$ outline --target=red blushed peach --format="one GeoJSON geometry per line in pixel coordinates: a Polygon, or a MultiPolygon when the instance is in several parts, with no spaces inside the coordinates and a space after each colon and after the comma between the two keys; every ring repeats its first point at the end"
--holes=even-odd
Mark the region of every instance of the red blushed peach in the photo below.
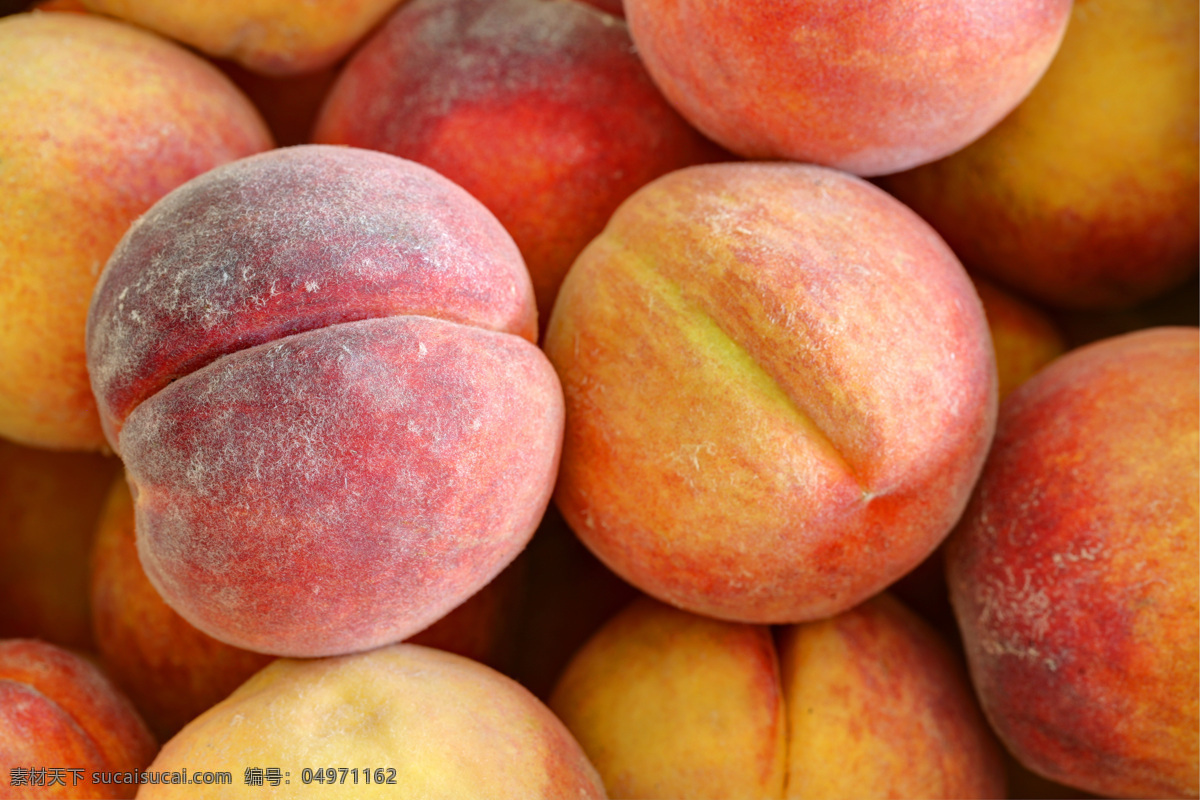
{"type": "Polygon", "coordinates": [[[102,265],[131,222],[171,189],[220,164],[270,148],[272,139],[252,106],[219,71],[181,47],[127,25],[80,13],[18,14],[0,21],[0,137],[5,189],[0,194],[0,320],[0,435],[25,444],[58,449],[100,449],[104,443],[88,381],[82,341],[88,302],[102,265]]]}
{"type": "Polygon", "coordinates": [[[157,744],[128,700],[88,661],[60,648],[34,640],[0,640],[0,766],[5,782],[5,797],[133,798],[136,785],[107,781],[104,774],[141,772],[157,752],[157,744]],[[47,772],[42,772],[44,785],[18,785],[18,770],[54,770],[56,777],[46,778],[47,772]]]}
{"type": "Polygon", "coordinates": [[[1200,245],[1200,111],[1196,99],[1200,86],[1200,16],[1193,0],[1148,3],[1077,1],[1060,53],[1030,96],[995,129],[966,149],[942,161],[887,179],[884,185],[933,224],[968,266],[1045,304],[1069,308],[1118,308],[1140,303],[1183,282],[1195,272],[1200,245]]]}
{"type": "Polygon", "coordinates": [[[88,330],[89,363],[104,423],[125,463],[135,498],[139,555],[151,582],[168,603],[194,626],[229,644],[270,653],[313,656],[364,649],[404,638],[428,626],[491,580],[525,545],[545,510],[557,467],[563,414],[561,392],[552,367],[531,341],[537,326],[529,280],[513,241],[479,202],[429,169],[385,154],[347,148],[310,146],[279,150],[214,171],[165,198],[133,227],[107,267],[96,292],[88,330]]]}
{"type": "Polygon", "coordinates": [[[999,122],[1030,90],[1055,55],[1071,9],[1071,0],[1033,0],[1019,3],[985,4],[963,0],[914,5],[900,0],[854,4],[814,2],[735,4],[705,0],[627,0],[625,8],[633,38],[650,74],[671,103],[700,130],[734,152],[756,159],[778,158],[817,163],[865,175],[887,174],[928,162],[958,150],[999,122]]]}
{"type": "Polygon", "coordinates": [[[235,4],[220,0],[192,0],[183,4],[172,0],[81,0],[91,10],[120,18],[192,46],[209,55],[234,60],[254,71],[270,75],[294,75],[318,70],[336,63],[397,4],[400,0],[323,0],[319,4],[289,0],[243,0],[235,4]]]}
{"type": "Polygon", "coordinates": [[[975,703],[962,667],[932,631],[894,600],[882,595],[832,619],[781,629],[776,644],[768,627],[707,619],[642,598],[613,618],[576,654],[554,690],[550,705],[577,738],[615,798],[692,798],[1001,797],[1004,790],[1004,772],[999,749],[975,703]]]}
{"type": "Polygon", "coordinates": [[[150,769],[231,771],[235,781],[225,786],[145,786],[139,795],[142,800],[164,797],[211,798],[359,798],[374,797],[534,799],[603,798],[599,777],[569,732],[549,710],[515,682],[473,661],[433,649],[403,643],[351,656],[306,661],[278,660],[184,729],[166,744],[150,769]],[[278,766],[289,782],[254,786],[241,782],[248,765],[278,766]],[[320,781],[304,780],[305,771],[320,771],[320,781]],[[333,768],[334,780],[328,780],[326,768],[333,768]]]}
{"type": "Polygon", "coordinates": [[[93,643],[87,588],[88,555],[107,488],[120,467],[118,459],[83,453],[59,453],[24,447],[0,439],[0,638],[36,638],[67,647],[90,649],[93,643]]]}
{"type": "Polygon", "coordinates": [[[544,346],[563,383],[568,418],[556,502],[574,531],[612,570],[654,597],[695,612],[739,621],[791,622],[828,616],[861,602],[912,568],[941,542],[964,508],[991,438],[995,412],[995,366],[983,311],[967,275],[935,233],[910,211],[865,181],[824,168],[791,164],[726,164],[690,168],[659,179],[628,200],[572,267],[554,310],[544,346]]]}
{"type": "Polygon", "coordinates": [[[1006,745],[1025,765],[1054,780],[1111,796],[1195,797],[1200,787],[1200,634],[1198,570],[1200,518],[1200,396],[1200,331],[1180,328],[1151,330],[1104,341],[1066,354],[1016,391],[1003,405],[995,442],[972,503],[947,546],[948,579],[973,678],[987,715],[1006,745]]]}
{"type": "MultiPolygon", "coordinates": [[[[272,656],[232,647],[202,633],[173,611],[157,594],[138,561],[133,503],[126,481],[122,475],[113,483],[95,539],[91,573],[92,618],[97,646],[107,670],[128,695],[159,739],[166,741],[190,721],[220,701],[272,660],[272,656]]],[[[514,613],[522,587],[523,563],[519,558],[494,580],[447,615],[411,638],[412,642],[453,652],[478,661],[501,664],[510,644],[514,613]]]]}
{"type": "Polygon", "coordinates": [[[404,4],[350,60],[329,95],[316,125],[314,141],[380,150],[428,165],[465,188],[490,209],[516,240],[531,273],[540,316],[547,320],[564,273],[585,245],[599,233],[614,209],[640,186],[674,169],[720,159],[725,154],[686,123],[655,89],[635,52],[625,22],[580,3],[537,0],[415,0],[404,4]]]}

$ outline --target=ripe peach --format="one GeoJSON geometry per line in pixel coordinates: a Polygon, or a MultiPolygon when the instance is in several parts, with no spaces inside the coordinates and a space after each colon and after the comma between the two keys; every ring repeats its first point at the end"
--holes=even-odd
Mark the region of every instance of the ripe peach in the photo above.
{"type": "Polygon", "coordinates": [[[215,68],[180,47],[128,25],[75,13],[17,14],[0,21],[0,137],[5,189],[0,192],[0,321],[0,436],[34,446],[67,449],[98,449],[104,444],[86,372],[83,334],[89,299],[102,265],[129,224],[161,196],[187,180],[218,165],[272,147],[269,134],[252,106],[215,68]]]}
{"type": "Polygon", "coordinates": [[[275,654],[315,656],[365,649],[407,637],[440,618],[492,579],[525,546],[548,502],[558,461],[563,413],[561,391],[550,364],[532,343],[537,323],[528,276],[513,241],[484,207],[459,188],[425,167],[380,153],[341,147],[304,146],[278,150],[212,171],[163,199],[131,229],[110,260],[95,294],[88,329],[89,363],[103,423],[126,466],[135,500],[140,558],[149,578],[164,599],[194,626],[229,644],[275,654]]]}
{"type": "Polygon", "coordinates": [[[877,592],[927,557],[957,521],[982,464],[994,426],[996,381],[992,350],[982,308],[966,273],[934,232],[907,209],[865,181],[818,166],[744,163],[693,167],[656,180],[629,199],[572,267],[554,310],[544,346],[563,383],[568,419],[556,501],[573,530],[611,569],[652,596],[697,613],[753,623],[802,621],[836,614],[877,592]]]}
{"type": "Polygon", "coordinates": [[[1060,53],[1031,95],[996,128],[968,148],[944,160],[886,180],[884,186],[932,223],[968,266],[1044,303],[1071,308],[1121,307],[1139,303],[1185,281],[1196,269],[1200,243],[1200,155],[1197,148],[1200,113],[1196,99],[1200,86],[1199,18],[1195,1],[1149,2],[1076,2],[1060,53]]]}
{"type": "Polygon", "coordinates": [[[989,719],[1011,751],[1028,767],[1052,779],[1110,796],[1195,796],[1200,788],[1200,617],[1197,560],[1200,555],[1200,396],[1200,331],[1163,328],[1118,337],[1067,353],[1015,392],[1003,405],[995,443],[973,500],[947,547],[948,580],[975,684],[989,719]]]}
{"type": "Polygon", "coordinates": [[[653,79],[671,103],[700,130],[734,152],[755,159],[788,159],[832,166],[862,175],[880,175],[928,162],[958,150],[999,122],[1030,90],[1051,61],[1060,42],[1071,7],[1071,0],[1030,0],[1022,3],[984,4],[963,0],[919,4],[893,0],[851,4],[816,2],[737,4],[707,0],[626,0],[625,11],[635,43],[653,79]]]}
{"type": "Polygon", "coordinates": [[[254,71],[270,75],[291,75],[313,71],[332,65],[349,52],[400,0],[323,0],[319,3],[284,0],[243,0],[235,4],[221,0],[192,0],[184,4],[172,0],[81,0],[91,10],[123,19],[194,47],[209,55],[234,60],[254,71]]]}
{"type": "Polygon", "coordinates": [[[679,611],[643,596],[605,624],[571,660],[550,697],[550,707],[569,728],[599,772],[610,795],[618,798],[782,797],[785,782],[787,738],[786,715],[777,658],[769,627],[718,621],[679,611]]]}
{"type": "Polygon", "coordinates": [[[278,660],[185,728],[164,747],[150,769],[175,771],[184,767],[231,772],[235,780],[228,786],[144,786],[138,797],[148,800],[162,797],[219,798],[310,797],[327,799],[343,797],[550,798],[604,797],[600,780],[569,732],[539,701],[510,679],[466,658],[428,648],[403,643],[360,654],[309,661],[278,660]],[[241,782],[247,767],[277,767],[283,774],[275,785],[252,786],[241,782]],[[304,780],[305,769],[321,772],[321,784],[304,780]],[[345,768],[334,780],[325,780],[326,768],[345,768]]]}
{"type": "Polygon", "coordinates": [[[633,48],[625,22],[581,3],[538,0],[415,0],[405,3],[350,60],[328,97],[315,128],[314,141],[380,150],[425,164],[464,187],[489,208],[516,240],[531,273],[540,316],[547,320],[563,276],[583,247],[600,232],[614,209],[639,187],[664,173],[727,155],[689,126],[655,89],[633,48]]]}
{"type": "MultiPolygon", "coordinates": [[[[119,476],[112,486],[95,538],[91,575],[92,618],[99,652],[112,678],[128,695],[157,736],[166,741],[186,724],[227,696],[275,657],[232,647],[202,633],[173,611],[157,594],[137,559],[133,502],[125,477],[119,476]]],[[[488,664],[501,661],[512,634],[514,608],[521,592],[523,572],[520,558],[484,588],[428,628],[410,638],[411,642],[453,652],[488,664]]]]}
{"type": "Polygon", "coordinates": [[[136,787],[132,782],[107,780],[116,772],[122,776],[143,770],[155,755],[157,744],[129,702],[96,667],[75,654],[38,640],[0,640],[0,769],[5,779],[5,797],[132,798],[136,787]],[[41,769],[41,777],[31,773],[41,769]]]}
{"type": "Polygon", "coordinates": [[[0,638],[36,638],[67,647],[90,649],[93,644],[87,586],[88,556],[107,487],[120,468],[118,459],[87,453],[61,453],[20,446],[0,439],[0,638]]]}
{"type": "Polygon", "coordinates": [[[642,598],[613,618],[575,656],[554,690],[550,705],[577,738],[614,797],[762,798],[925,797],[999,797],[1005,786],[1000,752],[976,705],[961,665],[931,630],[886,594],[829,620],[788,627],[779,636],[779,655],[768,627],[707,619],[642,598]]]}

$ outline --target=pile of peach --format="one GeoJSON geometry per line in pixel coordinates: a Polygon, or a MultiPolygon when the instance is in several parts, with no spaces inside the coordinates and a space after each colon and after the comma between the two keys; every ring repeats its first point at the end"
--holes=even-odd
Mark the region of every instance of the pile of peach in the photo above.
{"type": "Polygon", "coordinates": [[[732,3],[713,0],[241,0],[43,0],[0,17],[0,622],[0,797],[309,796],[727,798],[1200,796],[1200,61],[1196,2],[1113,0],[732,3]]]}

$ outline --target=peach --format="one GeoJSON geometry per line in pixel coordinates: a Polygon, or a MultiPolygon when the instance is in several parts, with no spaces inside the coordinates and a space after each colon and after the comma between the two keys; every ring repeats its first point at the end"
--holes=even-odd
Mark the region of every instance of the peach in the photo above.
{"type": "Polygon", "coordinates": [[[308,797],[535,798],[575,798],[604,797],[600,780],[573,738],[548,709],[514,681],[463,657],[406,643],[354,655],[308,661],[278,660],[192,723],[165,745],[150,769],[175,772],[183,767],[230,772],[235,781],[226,786],[144,786],[138,797],[147,800],[161,797],[216,798],[308,797]],[[248,767],[276,768],[282,774],[257,786],[243,782],[248,767]]]}
{"type": "Polygon", "coordinates": [[[204,60],[161,38],[120,23],[75,13],[28,14],[0,19],[0,106],[7,110],[0,122],[0,160],[4,165],[5,189],[0,194],[0,269],[5,284],[0,294],[0,362],[0,435],[27,445],[59,449],[99,449],[104,444],[86,372],[83,335],[89,299],[102,265],[130,223],[169,190],[216,166],[272,147],[271,139],[256,111],[228,80],[204,60]]]}
{"type": "Polygon", "coordinates": [[[936,634],[886,594],[828,620],[788,627],[780,632],[777,649],[769,627],[703,618],[643,597],[612,619],[574,657],[555,689],[549,704],[580,742],[615,798],[691,798],[998,797],[1004,793],[1004,773],[999,749],[978,710],[961,666],[936,634]]]}
{"type": "Polygon", "coordinates": [[[61,453],[20,446],[0,439],[0,638],[36,638],[67,647],[90,649],[93,643],[87,585],[88,555],[107,487],[121,467],[117,459],[90,453],[61,453]]]}
{"type": "Polygon", "coordinates": [[[583,247],[598,234],[619,203],[645,183],[677,168],[720,159],[725,154],[686,123],[655,89],[635,52],[625,22],[581,3],[538,0],[415,0],[405,3],[351,59],[328,96],[314,131],[314,141],[376,149],[426,164],[465,188],[494,213],[517,243],[531,273],[540,317],[547,320],[563,276],[583,247]]]}
{"type": "Polygon", "coordinates": [[[1200,115],[1196,99],[1200,86],[1197,4],[1188,0],[1146,3],[1091,0],[1076,3],[1060,53],[1032,94],[994,130],[968,148],[944,160],[889,179],[883,185],[932,223],[968,266],[1048,305],[1076,308],[1122,307],[1142,302],[1184,281],[1196,270],[1200,239],[1200,157],[1196,148],[1200,115]]]}
{"type": "Polygon", "coordinates": [[[987,715],[1006,745],[1025,765],[1051,779],[1109,796],[1195,797],[1200,787],[1200,633],[1198,558],[1200,554],[1200,396],[1200,330],[1164,327],[1110,339],[1066,354],[1016,391],[1003,405],[994,446],[972,502],[946,548],[948,579],[973,678],[987,715]]]}
{"type": "MultiPolygon", "coordinates": [[[[165,740],[177,733],[184,725],[221,700],[272,660],[272,656],[232,647],[202,633],[173,611],[157,594],[138,561],[132,496],[122,475],[113,483],[95,539],[91,575],[92,618],[97,646],[106,669],[133,702],[156,735],[165,740]]],[[[410,638],[411,642],[449,651],[495,666],[503,663],[510,647],[523,578],[523,561],[519,558],[484,588],[428,628],[410,638]]]]}
{"type": "Polygon", "coordinates": [[[81,0],[88,9],[123,19],[194,47],[209,55],[236,61],[256,72],[279,76],[305,73],[331,66],[348,53],[400,0],[323,0],[319,3],[284,0],[243,0],[235,4],[219,0],[193,0],[184,4],[168,0],[81,0]]]}
{"type": "Polygon", "coordinates": [[[612,798],[782,797],[785,782],[787,738],[786,719],[778,660],[769,627],[717,621],[680,611],[643,597],[608,621],[571,660],[550,697],[550,707],[569,728],[599,772],[612,798]]]}
{"type": "Polygon", "coordinates": [[[68,651],[36,640],[12,639],[0,641],[0,769],[5,779],[5,797],[133,798],[136,780],[131,780],[152,761],[158,746],[130,703],[93,664],[68,651]]]}
{"type": "Polygon", "coordinates": [[[983,462],[994,426],[996,377],[986,319],[969,279],[948,248],[920,219],[880,190],[855,177],[812,165],[743,163],[692,167],[656,180],[629,199],[573,265],[555,307],[544,346],[563,383],[568,416],[556,502],[574,531],[609,567],[638,588],[668,603],[702,614],[746,622],[795,622],[829,616],[863,601],[915,566],[937,546],[959,517],[983,462]]]}
{"type": "Polygon", "coordinates": [[[491,580],[527,543],[548,503],[559,456],[563,414],[561,390],[550,363],[531,342],[537,329],[531,287],[516,247],[492,215],[464,191],[425,167],[380,153],[342,147],[305,146],[274,151],[212,171],[166,197],[135,225],[114,253],[97,288],[88,324],[88,361],[104,425],[126,466],[135,501],[139,556],[158,593],[191,624],[231,645],[281,655],[314,656],[361,650],[408,637],[435,621],[491,580]]]}
{"type": "Polygon", "coordinates": [[[711,0],[627,0],[625,10],[633,38],[651,76],[670,102],[701,131],[738,154],[757,159],[788,159],[832,166],[862,175],[886,174],[929,162],[962,148],[1000,121],[1033,87],[1059,47],[1071,6],[1070,0],[1038,0],[1000,4],[954,0],[916,5],[900,0],[852,4],[813,2],[733,4],[711,0]]]}

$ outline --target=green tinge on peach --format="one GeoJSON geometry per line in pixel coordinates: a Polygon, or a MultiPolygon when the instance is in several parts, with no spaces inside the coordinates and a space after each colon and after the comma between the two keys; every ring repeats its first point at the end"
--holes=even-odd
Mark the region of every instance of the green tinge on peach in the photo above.
{"type": "Polygon", "coordinates": [[[555,307],[544,346],[563,383],[568,417],[556,501],[574,532],[615,572],[652,596],[697,613],[747,622],[793,622],[830,616],[879,591],[928,556],[957,521],[981,466],[994,426],[996,381],[992,349],[982,309],[966,273],[941,240],[909,210],[861,179],[819,167],[788,164],[727,164],[687,168],[655,181],[630,198],[574,264],[555,307]]]}

